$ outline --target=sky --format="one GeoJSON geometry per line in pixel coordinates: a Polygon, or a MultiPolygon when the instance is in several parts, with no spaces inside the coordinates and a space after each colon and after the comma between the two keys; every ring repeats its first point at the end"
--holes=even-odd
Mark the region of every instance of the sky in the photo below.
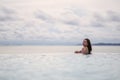
{"type": "Polygon", "coordinates": [[[92,43],[97,43],[101,42],[110,43],[120,43],[120,0],[0,0],[0,44],[4,45],[5,44],[56,44],[78,44],[82,42],[84,38],[88,38],[90,39],[92,43]]]}

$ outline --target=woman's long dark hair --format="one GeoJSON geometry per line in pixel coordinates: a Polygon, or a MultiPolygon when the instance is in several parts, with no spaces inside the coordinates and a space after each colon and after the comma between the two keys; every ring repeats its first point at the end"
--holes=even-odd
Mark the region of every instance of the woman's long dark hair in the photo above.
{"type": "Polygon", "coordinates": [[[87,54],[91,54],[92,49],[91,42],[88,38],[84,39],[86,40],[88,44],[87,48],[88,46],[89,53],[87,54]]]}

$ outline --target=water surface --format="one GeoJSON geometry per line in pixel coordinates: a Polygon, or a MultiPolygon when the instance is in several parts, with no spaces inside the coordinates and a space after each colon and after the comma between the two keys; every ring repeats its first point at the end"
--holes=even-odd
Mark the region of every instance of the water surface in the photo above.
{"type": "Polygon", "coordinates": [[[76,46],[78,47],[73,46],[67,47],[68,46],[61,47],[63,46],[57,46],[52,47],[48,46],[49,47],[42,46],[44,47],[34,46],[16,46],[18,47],[12,46],[13,47],[7,46],[8,47],[3,46],[5,47],[0,47],[0,80],[119,80],[120,78],[120,67],[119,69],[120,63],[120,58],[119,47],[94,47],[95,50],[94,51],[92,55],[88,55],[76,54],[73,53],[74,50],[81,48],[82,47],[76,46]],[[111,48],[113,52],[109,52],[111,48]],[[108,51],[106,50],[107,48],[108,50],[108,51]],[[100,51],[103,50],[105,51],[100,51]]]}

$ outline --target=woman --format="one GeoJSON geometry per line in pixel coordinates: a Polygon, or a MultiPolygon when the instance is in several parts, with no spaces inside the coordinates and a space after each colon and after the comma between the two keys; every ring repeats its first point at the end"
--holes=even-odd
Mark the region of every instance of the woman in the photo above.
{"type": "Polygon", "coordinates": [[[91,54],[92,48],[90,40],[87,38],[83,40],[83,46],[82,50],[78,51],[75,51],[75,53],[90,54],[91,54]]]}

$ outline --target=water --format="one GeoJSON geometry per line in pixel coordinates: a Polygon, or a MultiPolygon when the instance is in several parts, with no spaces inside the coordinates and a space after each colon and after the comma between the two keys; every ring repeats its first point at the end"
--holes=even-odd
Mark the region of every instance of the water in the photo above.
{"type": "Polygon", "coordinates": [[[80,46],[1,46],[0,49],[0,80],[119,80],[120,78],[120,67],[119,69],[120,63],[120,46],[93,46],[93,54],[91,55],[74,54],[73,52],[76,50],[78,50],[82,47],[80,46]]]}
{"type": "MultiPolygon", "coordinates": [[[[16,54],[21,53],[19,54],[24,53],[25,55],[25,53],[29,54],[27,53],[46,53],[50,54],[51,53],[56,54],[69,53],[69,54],[74,52],[75,50],[79,50],[83,47],[81,46],[0,46],[0,55],[2,53],[6,54],[5,53],[9,54],[8,53],[14,54],[12,53],[18,53],[16,54]]],[[[93,51],[92,52],[93,54],[98,53],[120,53],[120,46],[93,46],[93,51]]]]}

